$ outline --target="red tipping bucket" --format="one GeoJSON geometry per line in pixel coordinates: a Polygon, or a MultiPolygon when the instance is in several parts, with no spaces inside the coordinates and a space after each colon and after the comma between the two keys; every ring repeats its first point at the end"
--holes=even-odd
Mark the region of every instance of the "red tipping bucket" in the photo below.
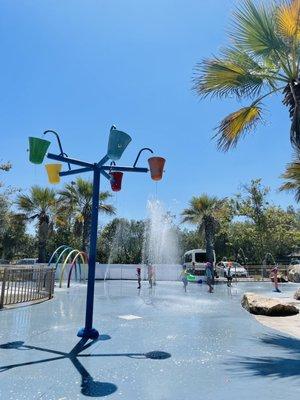
{"type": "Polygon", "coordinates": [[[111,182],[111,187],[112,191],[116,192],[121,190],[122,180],[123,176],[123,172],[111,172],[110,175],[112,176],[113,180],[111,182]]]}
{"type": "Polygon", "coordinates": [[[149,166],[150,168],[151,178],[156,181],[160,180],[162,179],[163,171],[165,163],[166,160],[164,158],[160,157],[152,157],[148,159],[149,166]]]}

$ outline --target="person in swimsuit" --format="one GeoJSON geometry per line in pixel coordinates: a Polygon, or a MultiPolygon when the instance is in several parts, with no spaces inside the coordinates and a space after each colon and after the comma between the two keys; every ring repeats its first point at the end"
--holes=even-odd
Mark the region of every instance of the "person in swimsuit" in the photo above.
{"type": "Polygon", "coordinates": [[[188,273],[185,265],[183,265],[183,268],[181,274],[180,274],[182,282],[183,282],[184,288],[185,293],[187,290],[188,281],[187,277],[188,273]]]}
{"type": "Polygon", "coordinates": [[[232,267],[232,263],[230,262],[228,262],[227,270],[226,270],[227,286],[230,287],[231,287],[232,281],[232,273],[231,271],[232,267]]]}
{"type": "Polygon", "coordinates": [[[281,292],[278,286],[278,268],[276,264],[273,269],[272,268],[270,276],[271,280],[273,278],[274,285],[275,289],[274,291],[279,293],[281,292]]]}
{"type": "Polygon", "coordinates": [[[206,278],[206,282],[209,287],[208,291],[210,292],[208,293],[213,293],[214,287],[213,289],[214,280],[214,276],[213,267],[211,263],[207,261],[205,271],[206,278]]]}
{"type": "Polygon", "coordinates": [[[136,270],[137,274],[136,272],[138,284],[138,289],[141,289],[141,268],[139,267],[138,266],[136,270]]]}

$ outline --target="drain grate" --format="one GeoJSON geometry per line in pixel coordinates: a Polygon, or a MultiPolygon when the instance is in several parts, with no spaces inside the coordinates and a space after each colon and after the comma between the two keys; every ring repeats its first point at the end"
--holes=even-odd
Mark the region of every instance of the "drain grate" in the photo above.
{"type": "Polygon", "coordinates": [[[171,354],[166,352],[160,351],[153,351],[145,354],[146,358],[158,360],[170,358],[171,356],[171,354]]]}

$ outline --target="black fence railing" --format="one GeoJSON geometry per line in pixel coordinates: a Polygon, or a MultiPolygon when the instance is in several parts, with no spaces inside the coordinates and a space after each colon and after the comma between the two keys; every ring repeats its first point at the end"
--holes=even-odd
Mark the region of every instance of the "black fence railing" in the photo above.
{"type": "Polygon", "coordinates": [[[0,309],[6,306],[21,303],[49,299],[53,298],[55,273],[54,268],[48,267],[31,267],[27,266],[19,267],[8,266],[4,267],[0,267],[0,309]]]}
{"type": "MultiPolygon", "coordinates": [[[[273,273],[272,275],[272,270],[274,267],[274,265],[245,265],[241,268],[235,268],[234,265],[231,269],[231,276],[236,279],[242,281],[246,281],[250,280],[255,281],[261,281],[268,280],[272,279],[273,273]]],[[[277,275],[279,281],[286,282],[288,281],[290,266],[286,265],[278,265],[278,271],[277,275]]],[[[216,273],[220,278],[224,277],[224,271],[216,266],[216,273]]]]}

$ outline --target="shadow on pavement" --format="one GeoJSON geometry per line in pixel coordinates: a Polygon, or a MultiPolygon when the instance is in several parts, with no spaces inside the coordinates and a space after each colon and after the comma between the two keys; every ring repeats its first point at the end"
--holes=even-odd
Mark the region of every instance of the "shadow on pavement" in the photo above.
{"type": "Polygon", "coordinates": [[[79,360],[78,358],[91,357],[127,357],[137,359],[163,360],[171,357],[170,353],[159,351],[153,351],[145,353],[118,353],[96,354],[82,354],[80,353],[89,348],[98,341],[111,339],[109,335],[101,335],[97,340],[89,341],[88,339],[82,338],[73,348],[69,353],[59,351],[42,347],[27,345],[22,341],[9,342],[0,345],[0,349],[11,350],[34,350],[53,354],[56,356],[39,360],[0,366],[0,373],[14,368],[30,366],[30,365],[39,364],[65,359],[69,359],[81,377],[81,393],[86,396],[93,397],[102,397],[110,395],[118,390],[117,386],[112,383],[95,381],[79,360]]]}
{"type": "Polygon", "coordinates": [[[300,340],[291,337],[280,335],[268,335],[261,338],[259,341],[267,346],[271,346],[286,351],[286,356],[278,357],[240,357],[234,360],[235,365],[234,369],[247,371],[256,376],[281,378],[296,377],[300,377],[300,340]]]}

